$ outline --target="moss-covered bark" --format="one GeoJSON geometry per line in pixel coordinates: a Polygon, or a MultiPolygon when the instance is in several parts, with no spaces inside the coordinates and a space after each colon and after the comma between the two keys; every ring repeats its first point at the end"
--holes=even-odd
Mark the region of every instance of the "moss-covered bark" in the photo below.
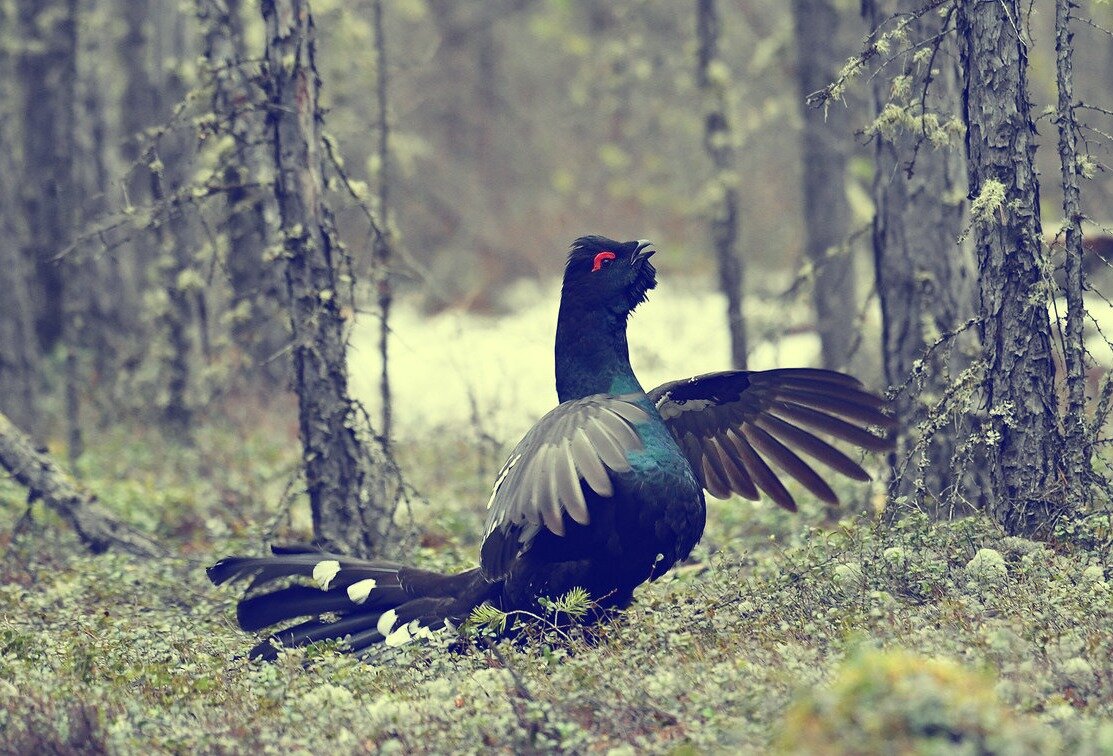
{"type": "Polygon", "coordinates": [[[258,90],[245,49],[242,0],[197,0],[197,15],[202,27],[204,54],[212,79],[212,110],[221,133],[230,137],[220,155],[228,216],[226,227],[228,242],[227,265],[232,294],[232,337],[252,363],[250,374],[256,379],[261,379],[272,388],[289,384],[290,360],[284,349],[289,340],[282,310],[285,293],[279,264],[269,255],[278,218],[273,192],[265,186],[273,173],[266,150],[266,132],[258,90]]]}
{"type": "Polygon", "coordinates": [[[153,556],[162,553],[162,549],[151,539],[122,522],[98,503],[95,496],[84,490],[45,453],[38,450],[30,438],[13,424],[6,416],[0,413],[0,467],[9,473],[14,481],[27,489],[29,501],[41,500],[73,528],[85,546],[94,553],[101,553],[112,547],[140,556],[153,556]]]}
{"type": "Polygon", "coordinates": [[[973,235],[979,272],[979,318],[984,374],[983,390],[989,417],[987,426],[992,500],[988,503],[994,516],[1009,532],[1031,534],[1045,532],[1067,508],[1059,489],[1057,461],[1061,450],[1048,313],[1047,258],[1042,243],[1038,182],[1035,166],[1035,127],[1031,117],[1027,77],[1028,55],[1022,4],[1016,0],[987,3],[958,3],[957,20],[963,76],[963,111],[966,123],[969,192],[974,201],[973,235]]]}
{"type": "MultiPolygon", "coordinates": [[[[957,330],[973,316],[973,260],[961,241],[965,209],[964,163],[962,154],[957,40],[944,29],[954,18],[933,13],[911,20],[905,30],[914,44],[929,42],[920,52],[907,54],[872,78],[876,120],[871,129],[875,152],[873,195],[876,210],[872,230],[876,283],[882,318],[882,358],[886,384],[901,387],[892,404],[900,429],[892,494],[912,497],[917,507],[942,515],[950,511],[962,478],[951,470],[957,424],[965,413],[937,404],[946,396],[948,384],[967,364],[954,338],[929,354],[936,341],[957,330]]],[[[870,0],[863,5],[870,27],[877,30],[896,16],[901,4],[890,0],[870,0]]]]}
{"type": "Polygon", "coordinates": [[[275,189],[285,250],[285,275],[293,337],[294,384],[299,398],[299,426],[315,536],[324,545],[350,553],[369,556],[378,546],[377,533],[385,527],[388,514],[372,498],[376,492],[370,462],[356,431],[359,420],[348,390],[346,323],[341,310],[341,268],[346,262],[326,200],[325,169],[319,100],[320,82],[315,59],[316,32],[308,0],[265,0],[261,5],[266,28],[265,83],[268,99],[268,125],[276,169],[275,189]]]}

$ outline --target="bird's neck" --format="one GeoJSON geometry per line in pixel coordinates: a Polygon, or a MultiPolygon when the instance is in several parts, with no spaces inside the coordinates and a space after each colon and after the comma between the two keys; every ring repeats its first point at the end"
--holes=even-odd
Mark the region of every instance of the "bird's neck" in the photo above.
{"type": "Polygon", "coordinates": [[[626,316],[614,313],[604,308],[583,308],[562,301],[558,317],[555,348],[556,384],[559,402],[563,402],[598,393],[621,394],[643,391],[630,364],[626,332],[626,316]]]}

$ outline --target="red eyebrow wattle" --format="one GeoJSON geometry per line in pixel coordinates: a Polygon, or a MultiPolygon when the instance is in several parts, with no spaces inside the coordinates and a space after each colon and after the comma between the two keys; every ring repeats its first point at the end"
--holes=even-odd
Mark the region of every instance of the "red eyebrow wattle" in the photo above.
{"type": "Polygon", "coordinates": [[[616,257],[615,253],[611,251],[601,251],[595,256],[593,264],[592,272],[600,271],[604,260],[614,260],[616,257]]]}

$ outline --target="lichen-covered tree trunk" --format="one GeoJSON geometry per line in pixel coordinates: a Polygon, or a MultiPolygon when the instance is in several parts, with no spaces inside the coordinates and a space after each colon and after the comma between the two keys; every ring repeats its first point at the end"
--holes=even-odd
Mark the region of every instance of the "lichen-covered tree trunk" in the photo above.
{"type": "Polygon", "coordinates": [[[799,100],[803,109],[802,154],[802,175],[806,254],[814,272],[813,297],[824,366],[833,369],[845,368],[850,358],[855,338],[853,326],[857,319],[857,300],[853,258],[847,247],[850,228],[850,210],[846,193],[846,174],[849,140],[852,134],[846,109],[839,104],[822,108],[807,107],[804,98],[833,82],[847,57],[837,49],[839,13],[832,0],[793,0],[798,71],[799,100]]]}
{"type": "Polygon", "coordinates": [[[150,557],[164,554],[164,550],[147,536],[121,521],[100,505],[94,495],[84,490],[47,455],[37,449],[33,441],[0,412],[0,466],[16,483],[27,488],[29,502],[41,500],[73,528],[83,544],[94,553],[101,553],[112,547],[140,556],[150,557]]]}
{"type": "Polygon", "coordinates": [[[717,201],[711,209],[711,234],[715,248],[720,288],[727,298],[727,316],[732,365],[737,369],[745,369],[747,364],[746,325],[742,310],[744,270],[736,248],[738,233],[738,176],[726,92],[730,79],[725,63],[719,57],[720,24],[715,0],[697,0],[697,82],[704,97],[704,144],[713,166],[714,174],[711,178],[717,201]]]}
{"type": "Polygon", "coordinates": [[[219,157],[223,170],[227,214],[227,264],[232,293],[232,337],[251,363],[251,377],[263,379],[263,387],[270,389],[287,386],[290,378],[290,361],[284,351],[288,338],[283,305],[285,293],[278,262],[268,257],[277,217],[273,190],[267,187],[274,172],[268,164],[265,127],[258,88],[245,52],[242,0],[197,0],[197,14],[203,30],[204,54],[212,81],[212,107],[221,133],[231,138],[219,157]]]}
{"type": "MultiPolygon", "coordinates": [[[[965,413],[938,404],[948,395],[948,385],[967,363],[953,342],[928,352],[942,336],[957,330],[974,315],[973,266],[969,251],[960,243],[965,211],[965,181],[961,131],[949,127],[960,118],[960,74],[957,61],[957,42],[951,34],[926,47],[928,58],[908,55],[873,78],[876,122],[871,130],[875,146],[873,246],[877,289],[882,317],[882,361],[887,384],[902,387],[891,404],[900,428],[894,459],[891,495],[909,497],[918,509],[943,517],[950,512],[961,477],[952,468],[958,424],[965,413]]],[[[914,44],[936,39],[946,19],[928,13],[911,22],[906,31],[914,44]]],[[[867,0],[862,4],[869,24],[876,30],[903,7],[895,0],[867,0]]]]}
{"type": "Polygon", "coordinates": [[[1000,0],[958,3],[957,23],[963,79],[963,111],[967,128],[968,175],[978,273],[978,312],[981,336],[991,485],[990,513],[1011,533],[1045,534],[1067,507],[1057,479],[1060,444],[1047,300],[1046,267],[1039,212],[1039,188],[1034,163],[1034,129],[1028,97],[1024,10],[1019,0],[1000,0]]]}
{"type": "Polygon", "coordinates": [[[266,44],[264,82],[268,97],[268,126],[273,145],[276,174],[275,189],[285,250],[285,272],[292,330],[295,389],[299,398],[299,423],[315,536],[325,546],[356,554],[371,554],[375,549],[377,532],[386,530],[385,513],[370,497],[376,489],[368,456],[356,432],[360,420],[349,396],[345,325],[341,309],[339,269],[346,262],[335,233],[333,217],[325,201],[324,159],[319,106],[319,77],[315,60],[315,30],[308,0],[262,0],[266,44]]]}

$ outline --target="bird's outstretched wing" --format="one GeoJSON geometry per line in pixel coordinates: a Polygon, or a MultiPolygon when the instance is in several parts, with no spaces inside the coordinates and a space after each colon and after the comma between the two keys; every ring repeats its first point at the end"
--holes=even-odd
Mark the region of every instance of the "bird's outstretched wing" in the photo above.
{"type": "Polygon", "coordinates": [[[664,384],[648,393],[707,492],[720,499],[735,493],[755,501],[763,490],[776,504],[793,511],[797,504],[769,463],[795,480],[824,502],[838,504],[837,495],[801,454],[856,480],[870,480],[863,467],[815,433],[836,438],[867,450],[884,451],[892,448],[892,439],[872,433],[870,427],[893,428],[893,420],[881,411],[885,400],[864,390],[857,379],[834,371],[798,368],[761,371],[731,371],[707,374],[664,384]]]}
{"type": "Polygon", "coordinates": [[[623,473],[631,468],[626,454],[643,448],[635,426],[650,419],[648,413],[633,403],[634,396],[620,397],[600,394],[562,403],[539,420],[517,445],[498,474],[488,506],[489,512],[481,559],[485,574],[493,579],[503,576],[511,560],[544,527],[559,536],[565,535],[566,517],[583,526],[590,521],[585,488],[604,498],[614,494],[611,473],[623,473]]]}

